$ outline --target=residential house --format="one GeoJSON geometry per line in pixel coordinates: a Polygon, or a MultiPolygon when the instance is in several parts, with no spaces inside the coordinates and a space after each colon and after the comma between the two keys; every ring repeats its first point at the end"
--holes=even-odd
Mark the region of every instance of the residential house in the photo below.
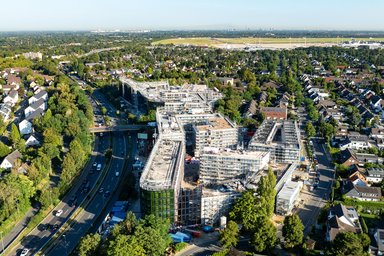
{"type": "Polygon", "coordinates": [[[3,103],[7,103],[12,106],[14,106],[18,101],[19,100],[18,93],[16,90],[11,90],[5,98],[4,97],[3,103]]]}
{"type": "Polygon", "coordinates": [[[244,118],[249,117],[251,117],[256,114],[257,108],[257,104],[255,100],[252,100],[247,104],[246,109],[243,115],[244,118]]]}
{"type": "Polygon", "coordinates": [[[42,100],[47,101],[48,99],[48,93],[46,91],[42,90],[40,91],[36,94],[32,96],[28,99],[29,105],[33,104],[33,103],[37,102],[41,99],[44,99],[42,100]]]}
{"type": "Polygon", "coordinates": [[[341,141],[340,148],[342,150],[344,150],[348,148],[350,149],[359,150],[367,149],[371,146],[368,140],[368,136],[359,134],[349,134],[346,139],[342,142],[341,141]]]}
{"type": "Polygon", "coordinates": [[[341,151],[340,154],[339,161],[340,159],[341,164],[345,165],[345,166],[349,167],[355,164],[359,164],[360,163],[356,156],[354,152],[348,148],[346,149],[341,151]]]}
{"type": "Polygon", "coordinates": [[[25,143],[26,147],[33,147],[40,146],[41,144],[41,142],[37,135],[32,134],[32,135],[29,136],[25,143]]]}
{"type": "Polygon", "coordinates": [[[287,108],[285,107],[262,107],[261,110],[262,113],[264,113],[266,119],[282,120],[286,120],[287,118],[287,108]]]}
{"type": "Polygon", "coordinates": [[[326,241],[333,241],[338,233],[346,232],[361,233],[361,227],[358,214],[355,208],[349,206],[345,206],[342,204],[338,204],[329,209],[328,214],[327,222],[326,224],[327,228],[326,235],[326,241]]]}
{"type": "Polygon", "coordinates": [[[37,110],[40,109],[44,111],[47,109],[47,105],[44,99],[42,98],[40,99],[29,106],[24,110],[25,117],[27,117],[37,110]]]}
{"type": "Polygon", "coordinates": [[[360,186],[367,186],[368,184],[368,182],[366,178],[363,174],[358,171],[353,172],[348,178],[348,180],[352,182],[353,185],[360,186]]]}
{"type": "Polygon", "coordinates": [[[0,164],[0,168],[5,169],[9,169],[13,168],[14,165],[17,159],[20,159],[22,157],[21,153],[17,150],[15,150],[3,159],[2,163],[0,164]]]}
{"type": "Polygon", "coordinates": [[[0,104],[0,114],[5,122],[6,121],[9,119],[9,118],[12,112],[12,106],[8,104],[10,103],[6,103],[4,104],[0,104]]]}
{"type": "Polygon", "coordinates": [[[287,108],[289,104],[290,95],[286,92],[285,92],[279,100],[278,102],[278,106],[282,108],[284,107],[287,108]]]}
{"type": "Polygon", "coordinates": [[[24,119],[27,120],[30,122],[31,122],[36,118],[38,118],[44,115],[45,111],[46,110],[41,109],[37,109],[37,110],[33,112],[28,116],[24,119]]]}
{"type": "Polygon", "coordinates": [[[370,137],[373,138],[377,138],[384,139],[384,128],[382,127],[373,127],[375,128],[371,128],[371,130],[370,137]]]}
{"type": "Polygon", "coordinates": [[[33,132],[33,127],[32,122],[29,121],[25,119],[21,122],[20,122],[18,126],[19,126],[19,130],[21,135],[25,135],[30,134],[33,132]]]}
{"type": "Polygon", "coordinates": [[[383,108],[384,102],[380,96],[375,95],[370,98],[372,110],[373,109],[377,111],[379,111],[383,110],[383,108]]]}
{"type": "Polygon", "coordinates": [[[383,163],[384,159],[373,154],[363,153],[355,153],[356,158],[357,158],[360,163],[360,164],[371,163],[379,164],[383,163]]]}
{"type": "Polygon", "coordinates": [[[343,182],[343,186],[342,191],[345,196],[349,198],[356,199],[363,201],[380,201],[382,196],[381,189],[382,188],[377,187],[373,187],[363,186],[353,185],[352,181],[347,180],[343,182]]]}
{"type": "Polygon", "coordinates": [[[369,168],[368,170],[367,168],[367,173],[366,178],[368,182],[373,183],[378,183],[382,182],[384,175],[384,169],[382,168],[369,168]]]}
{"type": "Polygon", "coordinates": [[[384,229],[377,228],[376,233],[375,232],[374,237],[376,241],[377,247],[377,251],[375,255],[384,255],[384,229]]]}

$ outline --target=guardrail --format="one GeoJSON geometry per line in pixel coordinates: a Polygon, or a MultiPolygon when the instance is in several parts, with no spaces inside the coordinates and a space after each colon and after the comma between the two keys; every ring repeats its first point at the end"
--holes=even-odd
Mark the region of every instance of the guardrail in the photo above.
{"type": "MultiPolygon", "coordinates": [[[[29,236],[37,227],[49,217],[58,206],[61,202],[62,204],[62,199],[57,205],[52,208],[42,220],[33,227],[32,227],[31,231],[24,235],[23,234],[24,231],[28,228],[28,224],[24,227],[14,239],[9,243],[7,247],[5,247],[3,251],[0,251],[2,254],[0,255],[6,254],[8,251],[13,250],[13,249],[21,244],[21,243],[19,240],[17,244],[13,245],[15,242],[23,237],[29,236]]],[[[92,158],[92,156],[91,156],[83,168],[84,168],[88,165],[89,165],[92,158]]],[[[93,141],[93,147],[95,150],[95,147],[97,139],[93,141]]],[[[73,179],[76,179],[80,176],[77,176],[73,179]]],[[[37,215],[36,213],[35,217],[37,215]]],[[[31,220],[33,218],[32,216],[31,220]]]]}
{"type": "Polygon", "coordinates": [[[93,199],[97,193],[100,188],[101,185],[104,181],[107,175],[110,168],[113,156],[112,154],[112,157],[108,160],[108,164],[104,167],[103,171],[103,175],[97,182],[93,188],[90,192],[87,197],[85,197],[81,204],[76,210],[60,228],[55,234],[54,236],[53,236],[41,247],[36,255],[40,255],[46,251],[50,251],[51,247],[55,242],[58,239],[65,233],[67,229],[71,227],[77,217],[89,204],[93,199]],[[89,195],[93,195],[90,198],[89,195]]]}
{"type": "Polygon", "coordinates": [[[77,208],[67,219],[60,227],[58,231],[42,246],[41,246],[36,254],[36,255],[40,255],[40,252],[45,250],[45,248],[51,246],[52,243],[64,233],[67,228],[71,226],[72,223],[77,216],[80,212],[82,210],[87,207],[89,203],[94,196],[98,190],[101,184],[104,180],[109,171],[112,160],[112,156],[108,161],[108,162],[103,169],[103,173],[102,171],[103,176],[99,177],[94,187],[90,191],[77,208]]]}

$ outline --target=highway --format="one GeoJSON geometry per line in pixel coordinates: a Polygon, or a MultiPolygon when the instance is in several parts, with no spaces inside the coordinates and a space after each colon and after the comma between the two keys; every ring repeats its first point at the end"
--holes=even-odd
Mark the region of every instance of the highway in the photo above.
{"type": "Polygon", "coordinates": [[[47,249],[42,252],[46,255],[68,255],[77,245],[80,240],[93,225],[95,219],[99,216],[105,205],[111,201],[111,197],[115,197],[115,191],[119,184],[120,177],[124,175],[122,174],[130,169],[124,169],[126,159],[125,157],[128,151],[129,141],[128,136],[119,133],[115,133],[112,138],[113,152],[109,169],[100,187],[95,193],[93,198],[91,197],[90,201],[80,213],[75,218],[69,228],[64,231],[47,249]],[[98,192],[102,188],[104,192],[98,192]],[[107,195],[108,191],[110,195],[107,195]],[[116,174],[118,172],[118,177],[116,174]]]}
{"type": "Polygon", "coordinates": [[[110,140],[109,136],[104,136],[95,141],[95,148],[90,160],[89,160],[80,177],[77,183],[75,183],[71,190],[49,215],[34,229],[22,239],[20,243],[9,251],[6,255],[18,255],[25,248],[30,250],[28,255],[32,255],[38,251],[57,231],[59,227],[61,227],[77,208],[82,201],[85,200],[89,192],[85,192],[83,189],[89,181],[89,187],[93,187],[102,173],[101,171],[96,171],[93,165],[96,162],[105,165],[105,159],[104,155],[106,151],[110,146],[110,140]],[[64,212],[59,216],[55,216],[58,210],[62,210],[64,212]],[[48,223],[51,227],[47,228],[48,223]]]}

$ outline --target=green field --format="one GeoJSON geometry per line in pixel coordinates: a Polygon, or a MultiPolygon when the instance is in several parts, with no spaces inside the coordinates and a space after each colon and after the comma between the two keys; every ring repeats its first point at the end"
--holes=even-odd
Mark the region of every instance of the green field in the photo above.
{"type": "MultiPolygon", "coordinates": [[[[339,43],[351,40],[351,38],[302,38],[304,37],[296,38],[284,38],[262,37],[251,37],[229,38],[221,38],[199,37],[194,38],[178,38],[166,39],[154,42],[153,44],[157,45],[159,44],[164,45],[168,44],[181,45],[209,46],[224,44],[306,44],[304,43],[313,44],[339,43]]],[[[371,41],[384,41],[384,38],[356,38],[356,40],[371,41]]]]}

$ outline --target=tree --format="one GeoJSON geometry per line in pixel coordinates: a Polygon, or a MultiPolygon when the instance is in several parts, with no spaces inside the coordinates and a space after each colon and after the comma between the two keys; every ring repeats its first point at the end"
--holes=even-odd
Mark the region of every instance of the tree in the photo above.
{"type": "Polygon", "coordinates": [[[367,234],[368,232],[368,228],[365,221],[363,217],[360,217],[360,221],[362,229],[363,232],[367,234]]]}
{"type": "Polygon", "coordinates": [[[220,232],[220,241],[222,244],[224,248],[228,248],[236,246],[238,242],[238,235],[239,231],[238,226],[235,221],[230,220],[224,230],[220,232]]]}
{"type": "Polygon", "coordinates": [[[257,209],[256,208],[257,203],[256,199],[254,195],[255,192],[253,190],[249,190],[245,192],[244,192],[241,198],[237,200],[237,201],[233,207],[231,213],[230,211],[229,215],[232,220],[236,220],[240,222],[244,227],[248,231],[253,229],[255,226],[257,221],[258,213],[257,209]]]}
{"type": "Polygon", "coordinates": [[[11,141],[14,145],[18,143],[21,137],[18,129],[16,125],[14,124],[16,123],[12,123],[11,128],[10,135],[10,139],[11,141]]]}
{"type": "Polygon", "coordinates": [[[332,124],[322,121],[319,128],[320,132],[327,142],[329,142],[332,137],[336,132],[336,130],[334,126],[332,124]]]}
{"type": "Polygon", "coordinates": [[[11,151],[8,146],[4,144],[4,143],[0,141],[0,156],[1,158],[7,156],[11,151]]]}
{"type": "Polygon", "coordinates": [[[107,255],[110,256],[124,256],[128,255],[143,256],[147,255],[141,244],[137,237],[133,236],[119,234],[115,239],[111,240],[108,246],[107,251],[107,255]]]}
{"type": "Polygon", "coordinates": [[[267,218],[263,217],[264,218],[260,218],[251,237],[250,244],[254,247],[257,252],[261,252],[272,249],[275,245],[277,241],[276,228],[271,221],[267,218]]]}
{"type": "Polygon", "coordinates": [[[298,215],[294,214],[295,215],[290,215],[285,217],[284,224],[282,232],[285,239],[285,247],[288,248],[292,248],[301,245],[303,241],[303,233],[304,227],[298,215]]]}
{"type": "Polygon", "coordinates": [[[363,234],[359,234],[358,236],[360,240],[362,246],[364,250],[367,250],[368,249],[371,242],[371,240],[368,234],[364,233],[363,234]]]}
{"type": "Polygon", "coordinates": [[[351,232],[343,232],[337,234],[330,248],[329,249],[329,255],[340,256],[348,255],[353,256],[358,256],[363,255],[363,249],[359,236],[351,232]]]}
{"type": "Polygon", "coordinates": [[[266,176],[262,176],[259,182],[258,186],[257,191],[256,191],[259,197],[259,200],[261,204],[261,209],[265,209],[266,213],[266,217],[272,217],[274,210],[275,201],[276,193],[275,187],[276,185],[276,177],[273,172],[271,168],[268,169],[268,173],[266,176]]]}
{"type": "Polygon", "coordinates": [[[316,130],[312,123],[313,122],[307,122],[306,126],[305,127],[305,131],[307,135],[308,138],[310,138],[316,135],[316,130]]]}
{"type": "Polygon", "coordinates": [[[106,107],[103,106],[101,109],[102,114],[105,115],[107,114],[107,110],[106,107]]]}
{"type": "Polygon", "coordinates": [[[96,233],[97,234],[88,234],[80,240],[79,246],[78,247],[78,251],[80,256],[89,256],[94,255],[100,243],[101,239],[100,235],[96,233]]]}

